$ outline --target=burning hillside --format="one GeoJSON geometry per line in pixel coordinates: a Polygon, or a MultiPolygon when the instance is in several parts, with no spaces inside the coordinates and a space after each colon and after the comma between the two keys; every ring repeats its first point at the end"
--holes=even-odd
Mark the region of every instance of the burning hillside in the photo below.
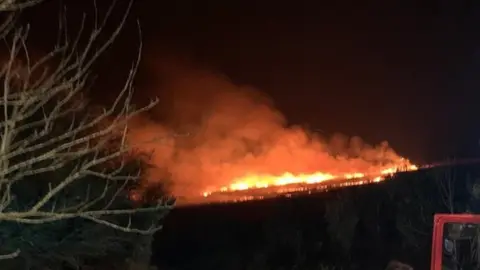
{"type": "Polygon", "coordinates": [[[375,173],[369,173],[359,172],[339,174],[335,175],[330,173],[321,172],[317,172],[310,174],[293,174],[287,172],[279,176],[269,175],[250,175],[234,179],[230,185],[220,187],[220,188],[203,192],[203,197],[208,197],[213,194],[224,193],[228,193],[240,191],[248,191],[266,189],[272,190],[276,193],[289,193],[300,192],[317,189],[326,189],[330,186],[343,187],[341,186],[359,185],[379,182],[392,175],[399,172],[418,170],[417,166],[412,164],[407,160],[401,159],[399,165],[392,167],[387,167],[375,173]]]}
{"type": "Polygon", "coordinates": [[[166,104],[158,106],[152,113],[153,117],[143,117],[130,124],[130,140],[136,143],[146,141],[138,146],[153,153],[153,161],[158,168],[150,172],[150,181],[168,179],[172,182],[172,191],[176,196],[185,198],[210,197],[214,194],[243,191],[250,192],[273,190],[281,191],[300,186],[304,188],[309,187],[331,185],[338,182],[361,183],[360,178],[368,182],[379,181],[387,175],[400,171],[417,169],[410,161],[400,156],[385,141],[373,147],[358,137],[349,137],[338,134],[326,137],[299,126],[289,125],[284,117],[267,98],[251,87],[236,85],[223,76],[211,72],[173,64],[153,68],[159,70],[161,83],[156,87],[162,89],[160,99],[166,104]]]}

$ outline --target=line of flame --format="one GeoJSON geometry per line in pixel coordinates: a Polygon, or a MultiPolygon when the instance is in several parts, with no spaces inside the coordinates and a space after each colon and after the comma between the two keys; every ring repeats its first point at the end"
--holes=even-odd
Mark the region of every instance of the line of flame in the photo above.
{"type": "Polygon", "coordinates": [[[272,187],[286,186],[296,184],[317,184],[338,179],[346,179],[344,180],[366,178],[368,177],[373,180],[367,182],[379,182],[383,180],[388,176],[392,175],[398,172],[407,171],[413,171],[418,170],[418,166],[409,164],[407,165],[390,167],[382,170],[378,173],[374,174],[368,174],[357,172],[358,173],[333,174],[320,172],[309,174],[295,174],[288,172],[281,175],[267,175],[261,174],[257,175],[253,174],[248,175],[234,179],[230,185],[205,191],[202,193],[203,197],[207,197],[214,193],[223,192],[244,191],[246,190],[261,189],[272,187]]]}

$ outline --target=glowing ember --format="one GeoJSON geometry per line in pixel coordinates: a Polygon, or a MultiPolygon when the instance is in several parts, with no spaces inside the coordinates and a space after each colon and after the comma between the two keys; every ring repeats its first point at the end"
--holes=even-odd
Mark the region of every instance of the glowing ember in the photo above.
{"type": "MultiPolygon", "coordinates": [[[[384,167],[373,172],[365,173],[359,172],[338,174],[334,174],[323,172],[318,172],[310,174],[295,174],[288,172],[284,173],[281,175],[251,174],[234,179],[230,185],[203,192],[203,196],[207,197],[215,192],[226,192],[252,190],[265,188],[286,186],[296,184],[302,184],[306,185],[317,184],[334,180],[339,179],[353,179],[370,178],[370,181],[358,181],[354,183],[357,185],[380,182],[386,178],[384,177],[403,171],[413,171],[418,169],[417,165],[413,165],[407,160],[401,160],[401,164],[396,166],[384,167]]],[[[340,186],[349,186],[347,184],[340,186]]]]}

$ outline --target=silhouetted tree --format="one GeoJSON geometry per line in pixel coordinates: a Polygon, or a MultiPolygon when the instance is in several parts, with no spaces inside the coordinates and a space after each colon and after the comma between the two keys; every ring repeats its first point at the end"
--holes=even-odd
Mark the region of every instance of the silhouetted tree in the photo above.
{"type": "Polygon", "coordinates": [[[141,202],[133,202],[130,198],[131,191],[137,188],[148,169],[148,157],[135,151],[134,147],[127,142],[128,120],[155,105],[156,101],[143,108],[136,108],[131,104],[133,79],[139,62],[134,63],[125,85],[109,108],[96,108],[90,104],[83,93],[88,86],[91,65],[114,41],[124,24],[128,10],[117,28],[103,42],[97,41],[113,8],[113,4],[103,20],[95,16],[94,29],[90,32],[87,44],[80,47],[80,33],[76,39],[70,40],[64,27],[65,17],[61,17],[60,38],[53,50],[40,59],[32,60],[25,44],[29,27],[16,24],[18,11],[41,2],[37,0],[0,0],[0,9],[5,20],[0,27],[0,36],[6,41],[8,53],[0,71],[2,93],[0,100],[0,247],[2,269],[63,269],[67,266],[78,268],[83,265],[98,265],[100,260],[105,261],[134,256],[133,263],[145,253],[149,254],[148,250],[152,234],[160,229],[160,219],[172,207],[172,202],[161,197],[141,202]]]}

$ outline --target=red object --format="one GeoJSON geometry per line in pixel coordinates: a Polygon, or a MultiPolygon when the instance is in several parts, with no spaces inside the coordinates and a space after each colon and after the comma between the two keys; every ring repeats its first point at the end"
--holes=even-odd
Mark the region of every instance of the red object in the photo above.
{"type": "Polygon", "coordinates": [[[442,268],[443,247],[444,235],[444,227],[445,223],[480,223],[480,215],[464,214],[436,214],[434,217],[434,222],[432,243],[431,266],[431,270],[441,270],[442,268]]]}

